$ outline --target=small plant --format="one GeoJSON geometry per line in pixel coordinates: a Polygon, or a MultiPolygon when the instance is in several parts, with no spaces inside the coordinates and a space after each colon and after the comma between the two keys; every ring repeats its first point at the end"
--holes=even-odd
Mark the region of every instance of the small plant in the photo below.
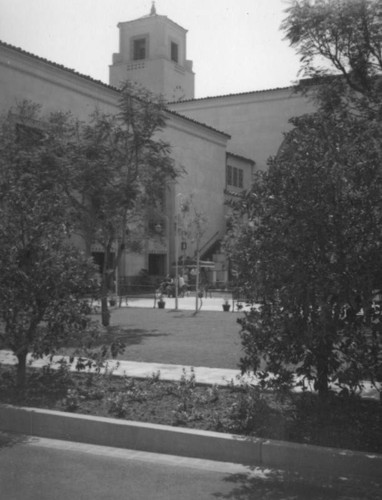
{"type": "Polygon", "coordinates": [[[231,432],[245,434],[261,433],[272,412],[262,395],[261,388],[247,384],[238,395],[237,401],[230,406],[227,416],[229,420],[228,421],[228,430],[231,432]]]}
{"type": "Polygon", "coordinates": [[[10,370],[6,370],[1,372],[0,377],[0,392],[3,391],[7,391],[15,388],[16,381],[13,372],[10,370]]]}
{"type": "Polygon", "coordinates": [[[165,301],[163,300],[163,296],[162,294],[159,298],[158,303],[158,308],[159,308],[163,309],[165,306],[165,301]]]}
{"type": "Polygon", "coordinates": [[[211,403],[213,403],[219,400],[219,389],[217,385],[213,385],[213,386],[206,389],[205,393],[202,393],[202,395],[198,395],[197,399],[198,403],[205,405],[207,405],[211,403]]]}
{"type": "Polygon", "coordinates": [[[179,407],[181,407],[183,411],[189,411],[193,407],[194,403],[197,398],[195,393],[195,389],[196,385],[194,368],[191,368],[189,377],[187,374],[185,368],[183,368],[181,377],[179,381],[173,385],[169,385],[167,389],[170,394],[172,394],[180,399],[179,407]]]}
{"type": "Polygon", "coordinates": [[[71,412],[73,412],[77,410],[80,406],[82,400],[84,400],[84,397],[80,394],[78,390],[74,388],[75,389],[68,389],[66,397],[62,401],[66,411],[71,412]]]}
{"type": "Polygon", "coordinates": [[[160,377],[161,375],[160,370],[155,371],[157,372],[153,372],[151,376],[148,380],[149,383],[152,384],[156,383],[160,381],[160,377]]]}
{"type": "Polygon", "coordinates": [[[64,393],[67,391],[68,387],[74,385],[69,363],[64,359],[59,361],[59,366],[56,370],[52,365],[52,363],[43,366],[41,370],[33,370],[29,378],[28,384],[28,388],[31,393],[37,393],[42,390],[45,394],[53,394],[64,393]]]}
{"type": "Polygon", "coordinates": [[[124,418],[127,414],[129,407],[128,401],[125,394],[121,392],[119,392],[108,399],[108,411],[112,414],[119,418],[124,418]]]}
{"type": "Polygon", "coordinates": [[[115,394],[107,399],[108,409],[109,412],[119,418],[125,418],[130,408],[130,404],[133,402],[142,402],[146,401],[148,396],[147,392],[142,389],[141,384],[137,384],[134,379],[125,378],[125,387],[124,391],[119,391],[115,394]]]}
{"type": "Polygon", "coordinates": [[[225,299],[225,300],[222,306],[224,311],[229,311],[231,306],[228,300],[229,299],[225,299]]]}

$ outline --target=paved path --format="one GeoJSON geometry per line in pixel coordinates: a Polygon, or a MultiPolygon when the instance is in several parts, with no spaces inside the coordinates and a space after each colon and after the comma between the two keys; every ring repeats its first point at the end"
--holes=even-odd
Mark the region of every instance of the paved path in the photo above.
{"type": "MultiPolygon", "coordinates": [[[[188,378],[194,371],[196,383],[212,385],[226,385],[232,381],[238,384],[240,377],[240,372],[237,370],[201,367],[194,367],[168,364],[152,363],[148,363],[129,361],[119,361],[109,360],[107,363],[107,370],[112,371],[114,375],[141,378],[148,378],[159,373],[161,380],[175,381],[180,379],[184,373],[188,378]]],[[[0,353],[0,364],[9,365],[13,365],[17,363],[16,357],[9,351],[2,350],[0,353]]],[[[27,363],[34,367],[42,367],[48,363],[48,358],[35,360],[29,354],[27,363]]],[[[53,365],[59,366],[59,362],[64,356],[53,356],[53,365]]],[[[74,371],[75,367],[73,362],[72,369],[74,371]]]]}
{"type": "MultiPolygon", "coordinates": [[[[210,297],[198,299],[198,310],[207,311],[219,311],[227,315],[223,310],[222,306],[226,299],[230,305],[230,312],[238,312],[237,301],[232,301],[232,294],[227,292],[226,297],[222,296],[218,297],[210,297]]],[[[144,298],[128,297],[127,301],[123,299],[121,305],[123,307],[157,308],[157,301],[153,298],[144,298]]],[[[178,310],[196,310],[196,301],[194,296],[178,297],[178,310]]],[[[170,298],[164,297],[165,305],[165,309],[170,310],[175,310],[175,298],[170,298]]],[[[241,311],[251,309],[243,303],[239,306],[241,311]]],[[[99,308],[101,304],[92,304],[99,308]]]]}
{"type": "Polygon", "coordinates": [[[10,434],[0,432],[0,498],[6,500],[65,500],[69,499],[90,500],[207,500],[211,499],[274,500],[349,500],[382,499],[382,485],[368,480],[345,478],[302,477],[296,474],[269,469],[205,460],[136,451],[10,434]]]}

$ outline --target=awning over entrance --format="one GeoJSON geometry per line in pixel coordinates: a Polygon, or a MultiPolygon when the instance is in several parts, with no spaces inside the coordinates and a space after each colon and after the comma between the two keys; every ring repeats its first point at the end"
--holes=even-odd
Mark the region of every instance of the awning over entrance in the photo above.
{"type": "MultiPolygon", "coordinates": [[[[184,261],[180,258],[177,265],[183,267],[181,268],[186,268],[191,269],[197,267],[197,264],[196,259],[189,259],[189,258],[184,261]]],[[[203,260],[199,260],[199,267],[202,268],[211,269],[215,269],[215,263],[212,261],[203,260]]],[[[173,266],[175,266],[175,263],[173,263],[173,266]]]]}

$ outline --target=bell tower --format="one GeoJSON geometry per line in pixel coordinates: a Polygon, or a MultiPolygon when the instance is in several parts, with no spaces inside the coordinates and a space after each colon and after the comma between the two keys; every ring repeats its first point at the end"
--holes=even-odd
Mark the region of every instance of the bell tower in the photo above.
{"type": "Polygon", "coordinates": [[[157,14],[154,1],[149,14],[135,20],[119,23],[119,53],[113,54],[113,61],[110,67],[110,85],[119,88],[127,79],[139,83],[154,93],[163,95],[166,101],[174,101],[194,99],[194,74],[192,70],[192,62],[186,59],[186,30],[165,16],[157,14]]]}

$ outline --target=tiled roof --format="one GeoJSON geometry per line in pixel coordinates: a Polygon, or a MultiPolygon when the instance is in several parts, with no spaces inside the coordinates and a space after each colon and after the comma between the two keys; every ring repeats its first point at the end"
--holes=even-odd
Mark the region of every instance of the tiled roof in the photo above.
{"type": "Polygon", "coordinates": [[[231,138],[231,135],[225,132],[219,130],[206,124],[199,121],[193,119],[175,111],[171,109],[166,108],[166,109],[169,113],[196,124],[207,128],[215,132],[225,136],[228,138],[231,138]]]}
{"type": "Polygon", "coordinates": [[[73,74],[79,77],[90,81],[98,85],[111,89],[109,90],[114,90],[118,93],[118,89],[103,82],[95,79],[87,75],[78,72],[65,66],[51,61],[45,58],[36,55],[25,50],[7,43],[0,40],[0,45],[5,47],[19,52],[25,55],[33,58],[37,60],[45,63],[49,65],[73,74]]]}
{"type": "MultiPolygon", "coordinates": [[[[2,46],[20,53],[49,65],[67,72],[71,73],[77,77],[87,80],[95,84],[119,93],[120,91],[119,89],[103,82],[95,79],[87,75],[78,72],[65,66],[51,61],[45,58],[41,57],[17,47],[7,43],[0,40],[0,47],[2,46]]],[[[168,113],[181,118],[195,124],[206,128],[230,138],[231,136],[228,134],[203,123],[185,116],[173,110],[166,108],[166,110],[168,113]]]]}
{"type": "Polygon", "coordinates": [[[253,160],[249,158],[239,155],[235,153],[233,153],[229,151],[227,151],[226,154],[227,156],[231,156],[245,161],[249,162],[254,165],[257,163],[253,160]]]}
{"type": "Polygon", "coordinates": [[[296,86],[289,86],[287,87],[279,87],[267,89],[251,91],[236,93],[226,94],[214,96],[208,96],[200,98],[188,99],[177,101],[170,102],[167,104],[173,105],[186,103],[199,101],[203,101],[207,100],[224,98],[258,94],[269,92],[274,92],[282,90],[294,90],[296,86]]]}

